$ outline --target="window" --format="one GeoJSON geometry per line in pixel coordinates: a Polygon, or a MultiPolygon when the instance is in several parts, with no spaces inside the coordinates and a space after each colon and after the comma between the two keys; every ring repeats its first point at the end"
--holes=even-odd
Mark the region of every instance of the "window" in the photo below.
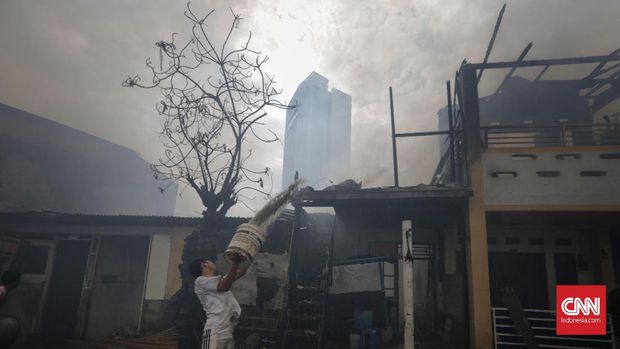
{"type": "Polygon", "coordinates": [[[601,159],[620,159],[620,153],[603,153],[599,155],[600,160],[601,159]]]}
{"type": "Polygon", "coordinates": [[[603,171],[581,171],[580,174],[581,176],[590,177],[596,177],[605,176],[607,172],[603,171]]]}
{"type": "Polygon", "coordinates": [[[21,246],[15,256],[11,268],[19,271],[25,274],[46,274],[48,256],[49,250],[49,246],[43,245],[31,245],[27,244],[21,246]]]}
{"type": "Polygon", "coordinates": [[[506,237],[505,240],[505,244],[510,245],[519,245],[521,241],[520,242],[520,238],[516,237],[506,237]]]}
{"type": "Polygon", "coordinates": [[[560,172],[558,171],[537,171],[536,174],[540,177],[558,177],[560,176],[560,172]]]}

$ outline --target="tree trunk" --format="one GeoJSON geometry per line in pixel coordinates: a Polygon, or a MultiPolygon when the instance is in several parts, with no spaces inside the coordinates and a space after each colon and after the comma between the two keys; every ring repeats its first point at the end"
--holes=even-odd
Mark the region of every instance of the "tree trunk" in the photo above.
{"type": "Polygon", "coordinates": [[[201,347],[201,342],[205,316],[203,309],[194,292],[194,278],[188,271],[189,264],[194,260],[200,258],[216,259],[217,252],[217,232],[221,227],[222,220],[214,217],[205,217],[202,221],[198,229],[186,237],[182,257],[182,262],[179,266],[182,280],[182,286],[175,296],[176,313],[175,318],[175,324],[178,340],[178,345],[180,349],[196,349],[201,347]]]}

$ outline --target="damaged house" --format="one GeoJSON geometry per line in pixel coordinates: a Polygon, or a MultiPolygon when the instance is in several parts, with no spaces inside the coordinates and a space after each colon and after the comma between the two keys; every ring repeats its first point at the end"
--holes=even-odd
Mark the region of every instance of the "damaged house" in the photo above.
{"type": "MultiPolygon", "coordinates": [[[[317,339],[325,347],[354,347],[360,341],[377,341],[406,347],[459,348],[467,346],[474,348],[552,347],[561,348],[613,348],[618,314],[607,314],[607,333],[601,336],[555,336],[555,285],[605,285],[608,293],[618,287],[620,264],[620,162],[620,54],[616,51],[609,55],[574,58],[503,62],[474,64],[464,63],[458,71],[452,90],[448,81],[448,106],[439,112],[440,131],[409,133],[393,133],[393,137],[438,136],[441,150],[440,160],[430,185],[399,187],[395,163],[395,186],[383,188],[340,188],[300,191],[296,205],[299,228],[304,226],[304,212],[311,207],[332,207],[337,215],[333,223],[321,230],[327,237],[326,282],[316,278],[313,282],[323,286],[328,306],[320,316],[317,339]],[[478,94],[478,81],[482,70],[503,69],[509,72],[495,93],[481,98],[478,94]],[[558,78],[565,66],[584,72],[580,78],[558,78]],[[538,70],[534,79],[514,74],[523,66],[538,70]],[[549,70],[554,70],[553,78],[544,78],[549,70]]],[[[301,282],[297,294],[289,299],[289,307],[306,300],[301,282]]]]}
{"type": "MultiPolygon", "coordinates": [[[[181,272],[179,268],[186,239],[199,225],[201,218],[142,216],[106,216],[34,212],[0,213],[0,252],[4,252],[2,269],[12,268],[21,271],[23,275],[21,284],[3,303],[2,313],[20,319],[22,344],[43,342],[58,345],[69,343],[95,343],[109,338],[120,339],[147,335],[175,327],[175,317],[181,282],[181,272]],[[17,246],[9,248],[12,242],[17,246]]],[[[277,333],[286,299],[288,268],[288,254],[292,221],[284,214],[272,227],[269,240],[255,259],[246,276],[233,286],[233,291],[243,308],[243,317],[237,329],[242,340],[253,335],[259,340],[275,342],[280,339],[277,333]]],[[[218,234],[209,238],[216,252],[224,250],[238,225],[247,221],[243,218],[228,218],[221,224],[218,234]]],[[[220,264],[225,263],[220,253],[216,262],[220,264]]],[[[175,335],[168,339],[176,347],[175,335]]],[[[198,306],[197,310],[201,314],[202,308],[198,306]]]]}
{"type": "MultiPolygon", "coordinates": [[[[177,184],[155,179],[149,165],[134,151],[38,116],[4,105],[0,105],[0,118],[5,125],[0,132],[0,223],[0,270],[14,269],[23,273],[21,285],[3,301],[2,314],[16,317],[21,323],[21,337],[17,344],[27,346],[42,343],[65,343],[79,340],[93,341],[136,337],[174,327],[175,304],[181,285],[180,263],[187,236],[199,228],[200,218],[174,217],[177,184]],[[166,189],[162,194],[159,185],[164,185],[166,189]]],[[[244,318],[238,329],[248,328],[246,336],[257,332],[270,334],[266,339],[273,338],[285,301],[291,224],[284,214],[273,227],[270,239],[247,274],[233,289],[244,308],[244,318]]],[[[215,250],[223,252],[236,227],[248,219],[225,218],[218,235],[210,237],[215,250]]]]}

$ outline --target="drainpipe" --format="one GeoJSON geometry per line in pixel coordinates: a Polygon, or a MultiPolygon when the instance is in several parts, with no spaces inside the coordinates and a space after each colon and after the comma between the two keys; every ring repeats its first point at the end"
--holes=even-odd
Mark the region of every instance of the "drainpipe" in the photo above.
{"type": "Polygon", "coordinates": [[[413,243],[412,238],[412,220],[404,220],[402,223],[402,243],[403,265],[403,309],[402,309],[404,316],[404,349],[414,349],[414,302],[413,267],[413,262],[411,253],[413,243]]]}

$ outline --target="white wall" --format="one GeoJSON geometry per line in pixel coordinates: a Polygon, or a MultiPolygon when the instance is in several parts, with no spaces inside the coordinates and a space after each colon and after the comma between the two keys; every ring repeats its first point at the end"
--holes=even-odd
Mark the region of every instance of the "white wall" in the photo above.
{"type": "Polygon", "coordinates": [[[553,151],[544,148],[510,152],[504,150],[500,152],[488,151],[483,154],[483,165],[485,177],[485,204],[551,204],[574,205],[592,204],[601,205],[620,205],[620,159],[599,159],[599,153],[614,153],[610,151],[601,151],[594,147],[588,151],[576,151],[569,148],[553,151]],[[492,176],[492,172],[517,172],[516,178],[496,178],[492,176]],[[583,171],[605,171],[607,175],[598,177],[586,177],[579,174],[583,171]],[[559,177],[540,177],[536,171],[559,171],[559,177]],[[574,153],[579,155],[581,159],[556,159],[557,154],[574,153]],[[516,160],[512,157],[517,154],[530,154],[536,156],[535,160],[516,160]]]}
{"type": "Polygon", "coordinates": [[[150,253],[148,265],[145,298],[147,300],[162,300],[165,298],[166,284],[167,280],[170,255],[171,239],[170,235],[160,234],[153,234],[151,242],[150,253]]]}

